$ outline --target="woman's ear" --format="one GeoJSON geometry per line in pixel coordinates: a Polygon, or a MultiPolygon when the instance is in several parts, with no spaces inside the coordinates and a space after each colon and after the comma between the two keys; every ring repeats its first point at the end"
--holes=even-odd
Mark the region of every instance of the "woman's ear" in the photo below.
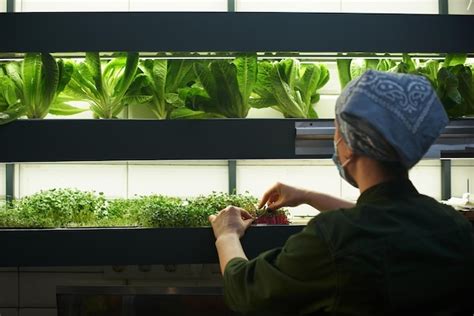
{"type": "Polygon", "coordinates": [[[348,146],[343,137],[342,136],[340,143],[340,153],[342,157],[346,160],[352,157],[354,154],[353,150],[348,146]]]}
{"type": "Polygon", "coordinates": [[[347,159],[351,159],[352,162],[356,161],[359,156],[359,155],[353,152],[353,150],[349,149],[348,150],[347,154],[345,158],[347,159]]]}
{"type": "Polygon", "coordinates": [[[345,149],[346,158],[354,158],[355,154],[356,155],[352,149],[348,146],[346,144],[346,151],[345,149]]]}

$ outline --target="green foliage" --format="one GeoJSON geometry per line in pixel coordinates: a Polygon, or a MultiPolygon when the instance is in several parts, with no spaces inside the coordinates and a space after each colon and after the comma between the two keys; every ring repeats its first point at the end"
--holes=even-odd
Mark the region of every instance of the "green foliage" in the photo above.
{"type": "Polygon", "coordinates": [[[185,104],[188,110],[179,112],[183,116],[174,115],[173,118],[189,118],[193,117],[191,111],[194,111],[197,117],[203,117],[204,113],[211,113],[211,117],[245,118],[250,108],[249,100],[255,84],[257,76],[257,59],[256,54],[243,54],[236,57],[234,61],[220,60],[209,62],[196,62],[194,65],[194,70],[199,82],[198,84],[180,91],[180,96],[185,100],[185,104]]]}
{"type": "Polygon", "coordinates": [[[44,118],[48,113],[65,115],[68,114],[74,114],[82,111],[66,103],[70,99],[58,97],[70,80],[74,69],[73,63],[64,61],[60,59],[56,61],[53,56],[47,53],[27,53],[22,62],[11,62],[2,66],[0,70],[0,124],[5,124],[25,115],[29,118],[44,118]]]}
{"type": "Polygon", "coordinates": [[[244,209],[250,212],[254,211],[258,200],[257,198],[248,194],[230,194],[218,192],[213,192],[212,194],[204,196],[204,195],[188,200],[189,207],[196,209],[205,209],[210,215],[216,213],[230,205],[236,206],[244,209]]]}
{"type": "Polygon", "coordinates": [[[375,58],[368,59],[358,58],[351,59],[349,58],[344,58],[341,54],[337,60],[337,64],[339,80],[341,88],[342,90],[350,81],[359,77],[369,69],[372,69],[380,71],[391,71],[396,67],[396,63],[392,60],[388,58],[379,59],[375,58]]]}
{"type": "MultiPolygon", "coordinates": [[[[83,63],[77,64],[71,61],[56,60],[48,53],[27,53],[23,61],[0,63],[0,125],[10,122],[22,116],[30,118],[44,118],[47,114],[64,115],[76,114],[85,110],[70,105],[70,101],[88,101],[96,118],[116,118],[126,105],[147,106],[158,119],[244,118],[251,107],[260,108],[272,107],[288,118],[318,118],[314,106],[320,99],[318,91],[329,81],[329,73],[326,66],[318,64],[301,64],[295,59],[285,59],[278,62],[258,61],[255,53],[240,54],[233,60],[194,61],[183,59],[145,59],[140,61],[138,53],[119,53],[110,58],[101,58],[97,52],[88,52],[83,63]]],[[[395,62],[388,53],[384,56],[373,54],[367,58],[352,58],[345,54],[338,54],[337,65],[340,84],[342,89],[352,80],[359,77],[368,69],[422,75],[430,81],[450,117],[454,118],[474,115],[474,90],[472,65],[466,65],[467,54],[446,54],[444,61],[429,59],[415,59],[404,53],[400,62],[395,62]]]]}
{"type": "Polygon", "coordinates": [[[6,73],[3,67],[0,66],[0,124],[5,124],[17,119],[17,118],[25,114],[25,108],[20,102],[18,98],[15,83],[6,73]]]}
{"type": "Polygon", "coordinates": [[[21,223],[18,217],[18,212],[14,209],[8,205],[1,205],[0,208],[0,227],[21,227],[28,226],[24,223],[21,223]]]}
{"type": "Polygon", "coordinates": [[[109,119],[114,118],[123,110],[126,104],[124,99],[129,88],[135,78],[138,66],[139,58],[139,54],[132,52],[114,58],[109,61],[101,60],[98,52],[88,52],[84,61],[75,67],[72,77],[65,91],[68,96],[91,103],[90,107],[96,117],[109,119]]]}
{"type": "Polygon", "coordinates": [[[152,195],[150,196],[145,196],[140,198],[135,201],[136,205],[140,208],[134,213],[138,215],[137,221],[139,226],[150,227],[187,227],[194,226],[190,219],[187,215],[182,202],[179,198],[169,197],[158,195],[152,195]]]}
{"type": "Polygon", "coordinates": [[[443,67],[438,71],[438,81],[437,92],[450,118],[474,115],[474,76],[471,67],[459,64],[455,66],[443,67]]]}
{"type": "Polygon", "coordinates": [[[9,215],[4,217],[6,226],[31,227],[68,227],[93,225],[97,218],[105,217],[107,205],[106,201],[102,194],[97,195],[92,192],[85,192],[74,189],[54,189],[40,192],[13,202],[12,206],[8,207],[6,211],[9,215]]]}
{"type": "Polygon", "coordinates": [[[363,74],[368,69],[372,69],[418,75],[423,76],[428,79],[435,90],[443,105],[449,117],[454,118],[474,115],[474,79],[472,66],[466,65],[467,54],[447,54],[443,62],[436,60],[425,60],[413,59],[407,54],[403,54],[401,61],[397,63],[390,59],[362,59],[358,58],[354,59],[338,59],[337,63],[341,88],[345,87],[347,83],[363,74]]]}
{"type": "MultiPolygon", "coordinates": [[[[132,199],[118,199],[106,201],[102,193],[84,192],[74,189],[53,189],[45,191],[14,201],[12,205],[0,207],[0,227],[24,227],[41,228],[64,227],[118,227],[122,226],[153,227],[196,227],[209,226],[208,217],[231,205],[242,208],[257,216],[255,208],[258,201],[255,197],[248,195],[217,193],[184,200],[179,198],[160,195],[143,196],[132,199]]],[[[259,218],[258,223],[287,223],[286,212],[282,210],[259,218]],[[269,218],[278,218],[284,215],[283,221],[268,221],[269,218]]]]}
{"type": "Polygon", "coordinates": [[[141,210],[141,206],[138,199],[116,199],[108,201],[106,212],[103,212],[104,215],[97,219],[97,223],[93,226],[105,227],[138,226],[138,221],[140,214],[141,210]]]}
{"type": "Polygon", "coordinates": [[[109,225],[102,226],[121,226],[120,221],[131,224],[132,226],[155,227],[194,227],[209,226],[208,216],[216,213],[229,205],[237,206],[251,211],[255,209],[257,198],[247,195],[231,195],[223,193],[213,193],[213,194],[190,199],[184,201],[178,198],[159,195],[144,196],[135,199],[127,200],[123,199],[112,201],[109,206],[108,217],[109,225]]]}
{"type": "Polygon", "coordinates": [[[178,95],[179,90],[187,87],[191,85],[195,82],[196,78],[193,68],[193,63],[189,60],[174,60],[156,59],[154,60],[148,59],[140,62],[139,69],[140,73],[136,77],[130,88],[125,100],[127,104],[134,105],[147,105],[158,119],[167,119],[171,117],[172,113],[175,109],[184,107],[184,102],[178,95]]]}
{"type": "Polygon", "coordinates": [[[418,60],[414,60],[405,53],[402,60],[395,69],[396,72],[407,73],[424,76],[429,80],[441,101],[449,117],[454,118],[474,115],[474,79],[471,67],[465,64],[467,58],[466,54],[447,54],[443,62],[435,60],[422,61],[418,60]]]}
{"type": "Polygon", "coordinates": [[[256,108],[272,107],[281,112],[286,118],[317,118],[317,114],[313,108],[313,104],[319,101],[320,96],[317,91],[325,85],[329,79],[329,73],[326,67],[323,65],[312,64],[302,65],[295,59],[286,59],[276,63],[264,62],[259,63],[258,68],[258,77],[255,92],[261,97],[250,101],[251,105],[256,108]]]}

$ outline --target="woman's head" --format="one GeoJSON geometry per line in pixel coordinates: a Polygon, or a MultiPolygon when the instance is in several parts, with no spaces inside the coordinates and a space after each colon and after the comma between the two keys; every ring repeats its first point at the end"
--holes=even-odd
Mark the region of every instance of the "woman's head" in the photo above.
{"type": "Polygon", "coordinates": [[[347,143],[341,133],[338,124],[335,120],[334,148],[333,160],[338,169],[340,176],[353,186],[359,188],[359,184],[354,177],[356,173],[355,170],[358,167],[362,169],[362,176],[367,176],[367,172],[380,177],[379,179],[408,178],[408,170],[399,160],[387,161],[383,161],[377,160],[367,155],[355,152],[347,143]]]}
{"type": "Polygon", "coordinates": [[[378,161],[389,169],[395,168],[408,170],[418,162],[437,138],[448,121],[445,111],[429,82],[424,77],[412,75],[381,72],[370,70],[349,84],[341,94],[336,103],[336,124],[338,131],[334,137],[341,137],[354,154],[368,156],[378,161]]]}

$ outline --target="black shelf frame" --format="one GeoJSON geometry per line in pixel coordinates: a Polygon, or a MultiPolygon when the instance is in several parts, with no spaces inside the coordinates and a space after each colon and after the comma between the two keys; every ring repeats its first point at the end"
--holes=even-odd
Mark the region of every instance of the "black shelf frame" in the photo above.
{"type": "MultiPolygon", "coordinates": [[[[305,120],[283,119],[226,119],[204,120],[77,120],[19,120],[0,127],[0,139],[4,139],[3,148],[0,152],[0,162],[8,163],[29,162],[92,161],[169,160],[264,159],[329,158],[333,153],[316,154],[299,156],[295,154],[295,122],[305,120]]],[[[328,124],[333,125],[333,120],[320,120],[328,124]]]]}
{"type": "MultiPolygon", "coordinates": [[[[76,266],[99,265],[182,264],[195,264],[218,263],[217,253],[214,245],[215,239],[211,227],[200,228],[101,228],[33,229],[6,229],[0,230],[0,242],[5,255],[0,256],[0,267],[17,266],[76,266]]],[[[248,257],[252,258],[264,251],[282,246],[290,235],[300,232],[304,226],[294,225],[278,225],[264,226],[256,225],[250,227],[242,239],[242,244],[248,257]]]]}
{"type": "Polygon", "coordinates": [[[62,12],[60,13],[10,13],[0,14],[0,29],[15,30],[4,34],[0,52],[8,53],[45,52],[122,51],[157,52],[240,52],[251,51],[274,52],[307,52],[430,53],[474,53],[474,41],[468,40],[474,38],[474,16],[459,16],[424,14],[374,14],[352,13],[291,13],[215,12],[62,12]]]}
{"type": "MultiPolygon", "coordinates": [[[[220,119],[198,120],[94,120],[59,119],[57,120],[19,120],[0,127],[0,138],[4,140],[0,154],[0,163],[87,161],[128,161],[151,160],[229,160],[229,172],[235,174],[235,160],[246,159],[330,159],[333,153],[334,120],[330,119],[307,120],[301,119],[220,119]]],[[[425,157],[446,159],[453,158],[474,158],[474,119],[451,120],[425,157]]],[[[236,187],[233,181],[229,186],[236,187]]]]}

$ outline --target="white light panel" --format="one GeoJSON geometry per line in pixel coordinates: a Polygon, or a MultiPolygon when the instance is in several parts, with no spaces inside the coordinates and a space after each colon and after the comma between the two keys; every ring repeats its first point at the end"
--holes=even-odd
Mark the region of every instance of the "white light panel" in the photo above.
{"type": "Polygon", "coordinates": [[[368,13],[401,13],[438,14],[438,0],[415,0],[417,1],[409,0],[342,0],[341,12],[368,13]]]}
{"type": "Polygon", "coordinates": [[[421,161],[416,165],[409,171],[409,178],[420,193],[430,196],[438,200],[442,199],[441,198],[441,166],[439,160],[425,160],[421,161]]]}
{"type": "MultiPolygon", "coordinates": [[[[6,194],[6,181],[2,181],[0,180],[0,196],[4,197],[6,194]]],[[[6,165],[4,164],[0,164],[0,179],[4,180],[6,176],[6,165]]]]}
{"type": "Polygon", "coordinates": [[[474,1],[472,0],[450,0],[448,8],[449,14],[454,14],[473,15],[474,13],[474,1]]]}
{"type": "Polygon", "coordinates": [[[213,165],[145,165],[139,164],[135,165],[131,164],[129,167],[128,186],[129,197],[140,195],[158,194],[182,197],[189,197],[212,193],[213,191],[222,192],[228,192],[227,164],[213,165]]]}
{"type": "Polygon", "coordinates": [[[133,11],[186,11],[190,12],[205,11],[227,11],[227,0],[202,0],[198,1],[182,0],[130,0],[130,10],[133,11]]]}
{"type": "Polygon", "coordinates": [[[16,11],[21,12],[57,12],[80,11],[129,11],[129,0],[22,0],[17,2],[16,11]]]}
{"type": "Polygon", "coordinates": [[[341,198],[352,202],[356,202],[360,194],[359,190],[348,183],[343,179],[341,177],[341,198]]]}
{"type": "MultiPolygon", "coordinates": [[[[336,196],[340,196],[340,179],[336,167],[329,161],[324,160],[281,163],[274,162],[270,161],[239,161],[237,167],[237,192],[240,193],[248,192],[260,199],[267,190],[273,185],[278,182],[282,182],[290,185],[327,193],[336,196]]],[[[311,207],[303,205],[303,206],[291,209],[291,215],[316,215],[318,212],[311,207]]]]}
{"type": "Polygon", "coordinates": [[[329,80],[319,91],[320,94],[339,95],[341,91],[339,79],[338,75],[337,64],[336,62],[328,61],[324,61],[320,64],[324,64],[327,68],[329,72],[329,80]]]}
{"type": "MultiPolygon", "coordinates": [[[[427,195],[439,200],[441,199],[441,169],[439,160],[428,160],[419,162],[416,166],[411,169],[409,173],[409,178],[420,193],[427,195]]],[[[346,181],[342,180],[342,197],[349,200],[356,201],[360,194],[359,190],[349,185],[346,181]]]]}
{"type": "Polygon", "coordinates": [[[53,164],[20,164],[19,169],[19,192],[15,193],[19,197],[27,196],[43,190],[58,188],[75,188],[86,191],[90,191],[103,192],[107,198],[113,198],[126,197],[127,193],[127,169],[126,165],[122,163],[94,164],[78,164],[57,163],[53,164]]]}
{"type": "Polygon", "coordinates": [[[463,193],[467,192],[471,193],[471,199],[474,198],[474,160],[452,160],[451,179],[451,188],[453,197],[461,197],[463,193]],[[468,179],[469,181],[469,192],[468,189],[468,179]]]}
{"type": "Polygon", "coordinates": [[[320,98],[319,102],[314,105],[314,108],[319,118],[324,119],[334,119],[335,115],[335,106],[337,98],[337,96],[333,95],[321,95],[320,98]]]}
{"type": "Polygon", "coordinates": [[[340,0],[295,0],[291,1],[285,0],[236,0],[236,11],[265,12],[340,12],[340,0]]]}

